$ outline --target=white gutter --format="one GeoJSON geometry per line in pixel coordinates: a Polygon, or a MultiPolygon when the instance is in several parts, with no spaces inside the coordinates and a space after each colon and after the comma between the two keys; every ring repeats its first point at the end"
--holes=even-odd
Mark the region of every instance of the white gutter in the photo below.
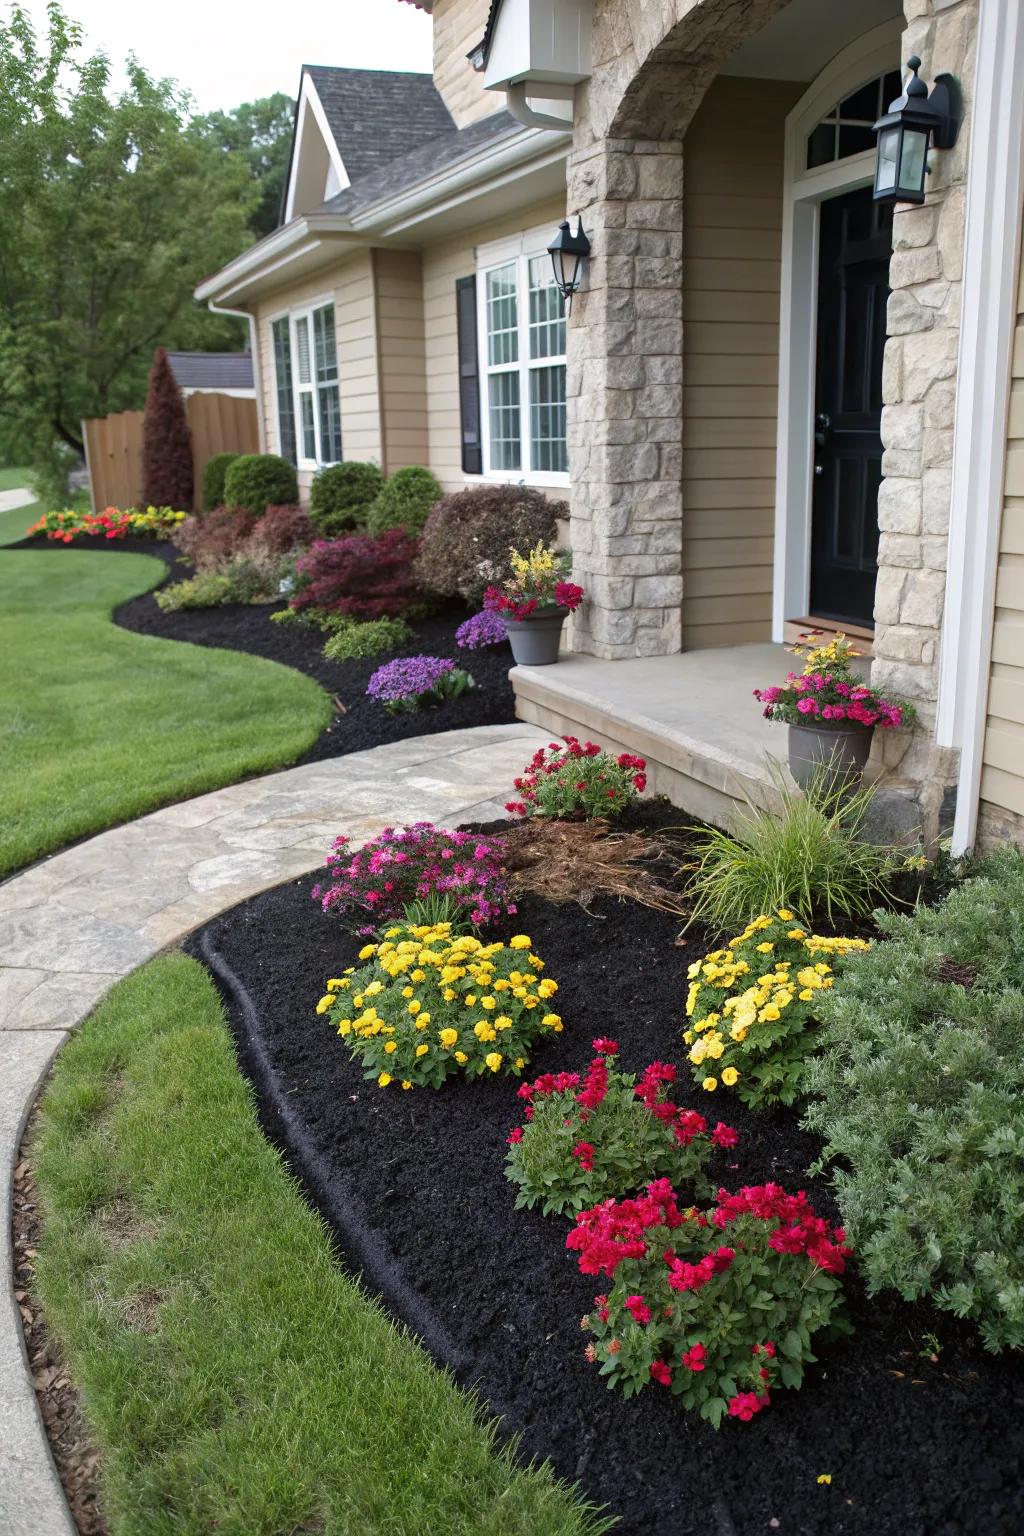
{"type": "Polygon", "coordinates": [[[953,468],[936,728],[937,745],[961,748],[952,849],[958,854],[972,847],[976,836],[991,663],[996,574],[1003,507],[1003,491],[1024,180],[1024,147],[1019,126],[1024,116],[1024,0],[1006,0],[980,9],[968,179],[961,328],[956,387],[953,468]]]}
{"type": "Polygon", "coordinates": [[[277,255],[291,260],[295,253],[293,247],[319,234],[344,233],[351,227],[338,215],[314,214],[300,217],[250,247],[219,271],[201,282],[194,291],[194,297],[201,302],[208,302],[218,293],[223,294],[226,287],[259,270],[277,255]]]}
{"type": "Polygon", "coordinates": [[[555,100],[568,100],[570,104],[570,116],[565,118],[534,110],[528,103],[529,80],[508,83],[504,88],[508,110],[519,121],[529,128],[554,130],[566,134],[572,134],[574,125],[573,117],[574,87],[545,86],[541,97],[541,88],[535,86],[531,93],[536,99],[555,100]]]}

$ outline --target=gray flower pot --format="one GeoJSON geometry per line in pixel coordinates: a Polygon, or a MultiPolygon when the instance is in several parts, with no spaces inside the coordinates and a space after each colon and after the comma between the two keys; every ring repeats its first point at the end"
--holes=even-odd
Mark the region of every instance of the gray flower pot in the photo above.
{"type": "Polygon", "coordinates": [[[524,619],[518,619],[507,613],[503,615],[515,662],[520,665],[539,666],[556,663],[558,659],[562,628],[569,610],[564,608],[554,608],[537,612],[524,619]]]}
{"type": "Polygon", "coordinates": [[[799,787],[805,792],[816,776],[824,769],[833,786],[853,787],[859,782],[870,755],[873,727],[846,721],[831,727],[789,724],[788,748],[790,773],[799,787]]]}

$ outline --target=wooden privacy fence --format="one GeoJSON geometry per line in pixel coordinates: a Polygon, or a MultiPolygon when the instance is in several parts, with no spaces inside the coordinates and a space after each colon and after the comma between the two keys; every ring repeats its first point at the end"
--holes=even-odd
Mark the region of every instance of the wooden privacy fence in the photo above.
{"type": "MultiPolygon", "coordinates": [[[[143,412],[130,411],[82,422],[93,510],[111,506],[122,508],[144,506],[142,467],[143,412]]],[[[255,453],[260,450],[256,400],[217,393],[194,393],[186,399],[186,412],[192,436],[195,504],[200,505],[202,473],[209,458],[219,452],[255,453]]]]}

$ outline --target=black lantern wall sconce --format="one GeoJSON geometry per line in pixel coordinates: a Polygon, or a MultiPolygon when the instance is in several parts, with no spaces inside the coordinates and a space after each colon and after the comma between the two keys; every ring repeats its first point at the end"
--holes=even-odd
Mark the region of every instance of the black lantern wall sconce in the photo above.
{"type": "Polygon", "coordinates": [[[551,259],[555,283],[562,297],[567,313],[571,311],[572,296],[579,290],[583,274],[583,264],[590,254],[591,244],[582,227],[582,219],[578,216],[576,234],[572,232],[569,219],[563,220],[554,239],[547,249],[551,259]]]}
{"type": "Polygon", "coordinates": [[[874,189],[874,201],[924,203],[929,148],[950,149],[955,145],[961,121],[961,95],[958,83],[951,74],[939,74],[929,95],[927,84],[918,77],[921,59],[913,55],[906,62],[912,75],[905,85],[903,94],[891,102],[888,112],[873,125],[877,138],[877,162],[874,189]]]}

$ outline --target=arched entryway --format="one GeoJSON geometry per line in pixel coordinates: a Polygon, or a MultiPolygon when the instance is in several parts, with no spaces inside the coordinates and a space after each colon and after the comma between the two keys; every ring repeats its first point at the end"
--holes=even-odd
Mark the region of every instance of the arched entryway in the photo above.
{"type": "MultiPolygon", "coordinates": [[[[854,8],[835,0],[773,0],[741,6],[719,0],[657,6],[638,0],[623,39],[621,7],[598,8],[594,38],[598,67],[582,92],[569,177],[569,207],[580,212],[594,241],[594,261],[571,320],[569,384],[574,553],[592,596],[574,636],[576,648],[609,657],[667,654],[686,648],[769,638],[784,618],[803,617],[809,609],[810,511],[805,507],[803,566],[797,571],[798,527],[778,540],[776,456],[781,428],[798,404],[791,369],[779,393],[789,286],[789,322],[794,320],[792,269],[784,269],[781,239],[790,201],[812,209],[815,241],[824,199],[855,191],[862,168],[844,185],[847,168],[817,166],[816,200],[790,198],[793,113],[801,111],[837,56],[888,21],[886,67],[898,67],[902,12],[895,0],[868,0],[854,8]],[[664,30],[666,9],[678,19],[664,30]]],[[[817,354],[816,279],[801,296],[803,335],[797,348],[812,372],[817,354]]],[[[870,69],[848,88],[837,69],[835,91],[812,126],[868,79],[870,69]]],[[[812,497],[813,409],[805,422],[804,492],[812,497]]],[[[799,479],[796,444],[786,437],[787,500],[799,479]]],[[[850,122],[834,120],[835,133],[848,148],[850,122]]],[[[871,474],[865,453],[861,481],[871,474]]]]}

